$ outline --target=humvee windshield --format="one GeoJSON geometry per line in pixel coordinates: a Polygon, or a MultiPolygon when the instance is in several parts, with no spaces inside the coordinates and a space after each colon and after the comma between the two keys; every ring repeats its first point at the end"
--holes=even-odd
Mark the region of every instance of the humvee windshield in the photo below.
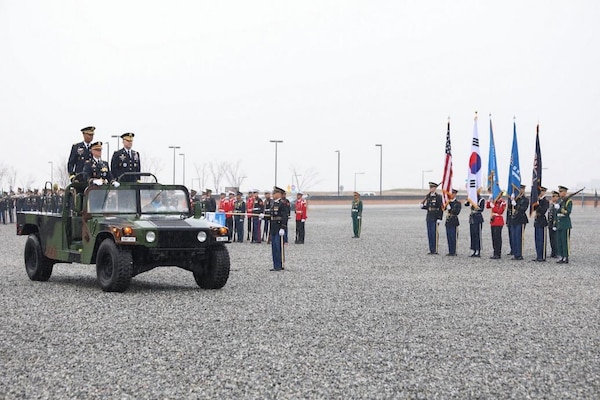
{"type": "Polygon", "coordinates": [[[89,192],[88,197],[88,212],[93,213],[136,213],[136,190],[114,190],[108,189],[107,191],[101,190],[94,190],[89,192]]]}
{"type": "Polygon", "coordinates": [[[187,198],[185,192],[182,190],[140,189],[140,201],[142,214],[146,214],[171,212],[181,214],[187,214],[189,210],[187,198]]]}
{"type": "MultiPolygon", "coordinates": [[[[154,189],[139,189],[139,199],[142,214],[170,213],[185,214],[189,213],[189,208],[186,194],[183,190],[175,189],[170,190],[154,189]]],[[[107,190],[94,190],[89,192],[87,210],[91,213],[130,214],[137,213],[136,189],[117,190],[113,189],[107,190]]]]}

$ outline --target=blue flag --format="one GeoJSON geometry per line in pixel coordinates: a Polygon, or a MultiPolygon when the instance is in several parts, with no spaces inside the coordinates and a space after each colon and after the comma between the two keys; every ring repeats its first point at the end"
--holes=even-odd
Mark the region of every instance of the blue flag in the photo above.
{"type": "Polygon", "coordinates": [[[516,126],[516,120],[513,123],[514,128],[513,131],[513,138],[509,173],[507,191],[508,196],[513,197],[518,196],[520,190],[521,180],[521,175],[519,163],[519,159],[517,139],[516,126]]]}
{"type": "Polygon", "coordinates": [[[488,178],[487,191],[491,194],[494,201],[498,199],[502,192],[499,185],[499,181],[497,165],[496,153],[493,134],[492,122],[490,116],[490,145],[489,149],[488,170],[488,178]]]}
{"type": "Polygon", "coordinates": [[[530,215],[532,215],[535,209],[539,203],[539,189],[542,185],[542,161],[540,145],[539,136],[539,123],[536,128],[536,140],[534,160],[533,166],[532,183],[531,189],[530,208],[530,215]]]}

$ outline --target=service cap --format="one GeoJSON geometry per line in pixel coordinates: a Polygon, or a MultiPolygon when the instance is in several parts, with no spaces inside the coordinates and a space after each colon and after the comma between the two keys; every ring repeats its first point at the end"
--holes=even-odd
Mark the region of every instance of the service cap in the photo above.
{"type": "Polygon", "coordinates": [[[526,185],[522,184],[520,186],[521,189],[525,189],[526,187],[526,185]]]}
{"type": "Polygon", "coordinates": [[[547,191],[547,188],[542,186],[537,187],[539,188],[539,191],[545,191],[543,192],[547,191]]]}
{"type": "Polygon", "coordinates": [[[281,187],[274,186],[273,188],[273,192],[275,193],[279,193],[284,194],[286,193],[284,189],[280,188],[281,187]]]}
{"type": "Polygon", "coordinates": [[[456,189],[452,189],[452,193],[455,194],[459,193],[458,192],[458,190],[456,189]]]}
{"type": "Polygon", "coordinates": [[[93,135],[96,128],[93,126],[89,126],[81,129],[81,132],[91,134],[93,135]]]}
{"type": "Polygon", "coordinates": [[[125,133],[120,136],[123,139],[130,141],[132,141],[135,134],[130,132],[126,133],[125,133]]]}
{"type": "Polygon", "coordinates": [[[98,141],[91,144],[90,147],[93,150],[102,150],[102,148],[103,142],[99,141],[98,141]]]}
{"type": "Polygon", "coordinates": [[[564,186],[558,186],[559,191],[568,191],[568,188],[564,186]]]}
{"type": "Polygon", "coordinates": [[[439,186],[438,183],[433,182],[429,182],[429,186],[430,188],[435,187],[437,188],[439,186]]]}

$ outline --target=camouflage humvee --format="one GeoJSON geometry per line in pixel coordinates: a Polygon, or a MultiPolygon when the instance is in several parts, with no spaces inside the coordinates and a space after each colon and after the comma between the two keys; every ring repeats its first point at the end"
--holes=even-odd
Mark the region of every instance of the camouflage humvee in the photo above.
{"type": "Polygon", "coordinates": [[[117,188],[108,185],[96,186],[74,183],[66,189],[62,214],[42,211],[17,212],[17,235],[29,235],[25,245],[24,256],[26,271],[31,280],[46,281],[50,278],[55,263],[67,263],[96,264],[97,280],[103,290],[121,292],[126,290],[133,276],[160,266],[176,266],[192,272],[196,282],[201,288],[218,289],[225,285],[229,277],[230,263],[229,254],[225,244],[229,242],[227,228],[199,217],[192,212],[188,192],[185,186],[159,184],[153,174],[144,173],[140,175],[154,177],[154,183],[123,183],[117,188]]]}

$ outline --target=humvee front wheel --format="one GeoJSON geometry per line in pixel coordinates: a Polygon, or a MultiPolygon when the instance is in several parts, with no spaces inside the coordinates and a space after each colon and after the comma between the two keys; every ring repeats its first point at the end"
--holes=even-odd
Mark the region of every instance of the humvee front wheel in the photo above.
{"type": "Polygon", "coordinates": [[[97,252],[96,263],[97,280],[103,291],[108,292],[123,292],[128,288],[133,274],[132,255],[130,249],[119,249],[111,239],[105,239],[100,245],[97,252]]]}
{"type": "Polygon", "coordinates": [[[201,270],[192,272],[196,282],[201,288],[208,289],[220,289],[225,285],[228,279],[230,268],[230,260],[228,251],[225,246],[221,245],[210,250],[210,252],[204,266],[201,270]]]}
{"type": "Polygon", "coordinates": [[[51,276],[53,268],[53,261],[44,255],[42,249],[38,236],[35,234],[30,234],[28,237],[25,245],[24,256],[26,271],[29,278],[34,281],[47,281],[51,276]]]}

